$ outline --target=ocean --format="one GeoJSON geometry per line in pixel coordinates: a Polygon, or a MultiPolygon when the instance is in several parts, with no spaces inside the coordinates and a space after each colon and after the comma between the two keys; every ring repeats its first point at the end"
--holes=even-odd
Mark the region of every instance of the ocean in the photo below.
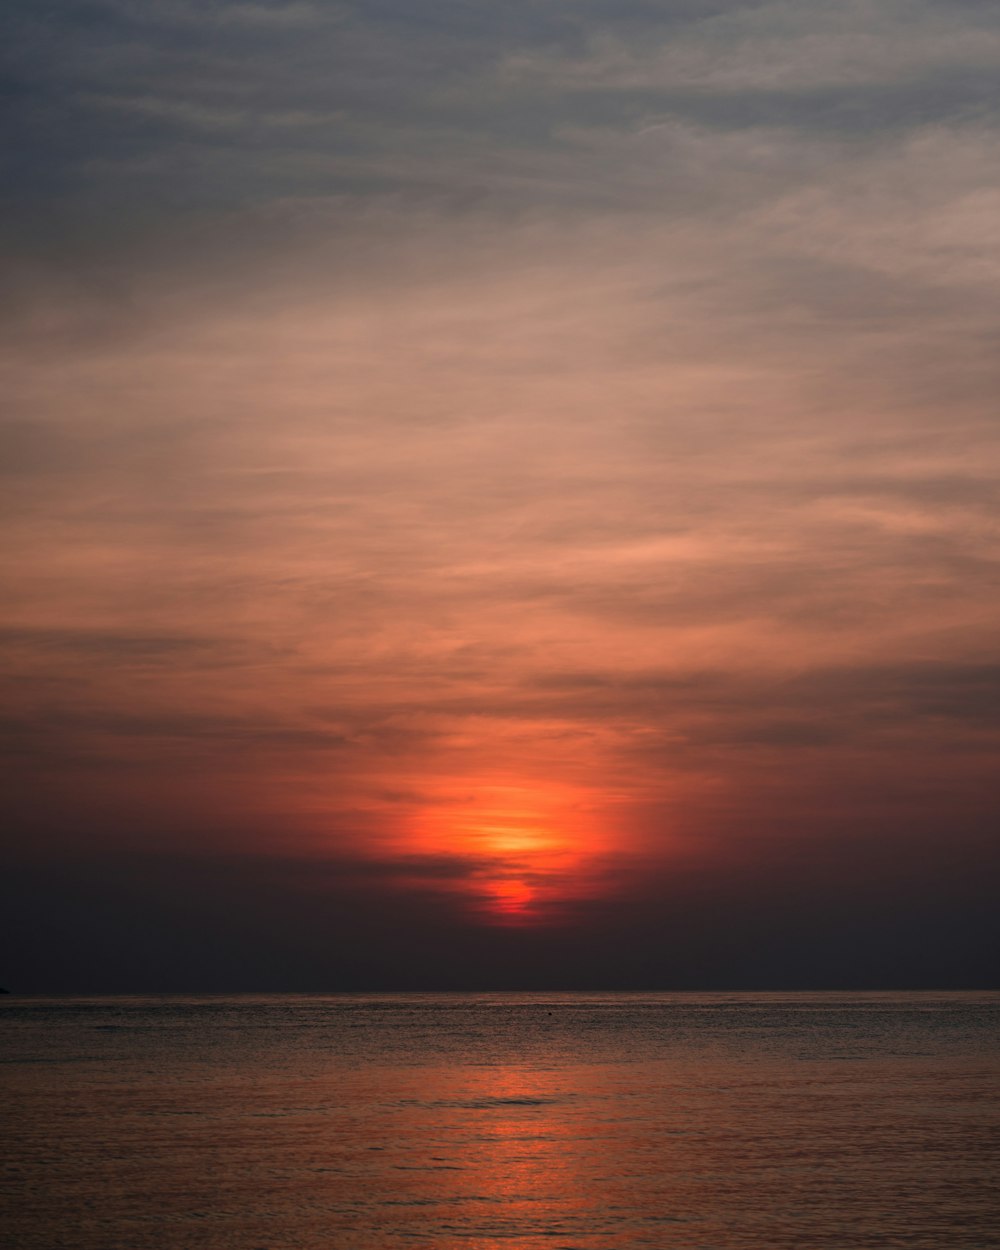
{"type": "Polygon", "coordinates": [[[1000,993],[867,993],[777,994],[495,993],[5,999],[0,1006],[3,1138],[1,1243],[13,1250],[386,1250],[414,1246],[491,1250],[777,1250],[1000,1247],[1000,993]]]}

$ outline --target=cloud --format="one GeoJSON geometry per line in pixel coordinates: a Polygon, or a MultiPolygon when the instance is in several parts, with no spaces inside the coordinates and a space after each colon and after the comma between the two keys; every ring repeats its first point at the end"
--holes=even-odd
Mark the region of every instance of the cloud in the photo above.
{"type": "Polygon", "coordinates": [[[19,864],[9,876],[10,904],[3,916],[5,936],[31,930],[34,940],[11,947],[20,957],[8,982],[19,992],[343,991],[353,989],[531,989],[535,988],[746,989],[857,985],[863,987],[991,986],[995,877],[981,868],[978,877],[928,843],[909,861],[881,860],[861,841],[829,858],[800,856],[791,871],[777,872],[775,860],[742,866],[738,876],[647,872],[626,896],[567,905],[553,928],[520,930],[470,924],[460,897],[448,888],[455,865],[440,863],[438,884],[394,886],[391,874],[409,867],[332,861],[325,869],[280,857],[122,855],[112,862],[77,855],[59,865],[19,864]],[[44,896],[49,920],[39,927],[34,900],[44,896]]]}
{"type": "Polygon", "coordinates": [[[791,4],[683,6],[611,10],[603,5],[505,6],[503,21],[469,6],[442,2],[422,6],[419,17],[404,8],[297,4],[122,5],[105,2],[87,8],[15,6],[12,44],[22,52],[10,71],[19,130],[13,206],[22,199],[29,215],[56,193],[78,216],[112,212],[140,223],[236,209],[292,196],[502,197],[523,207],[585,194],[614,202],[652,170],[634,140],[667,123],[711,132],[754,159],[775,133],[854,146],[945,123],[995,125],[991,103],[1000,47],[997,23],[983,6],[837,3],[808,13],[791,4]],[[609,187],[607,163],[590,160],[580,136],[606,136],[628,156],[609,187]]]}
{"type": "Polygon", "coordinates": [[[984,5],[643,3],[503,6],[101,3],[13,8],[11,101],[18,133],[0,244],[10,266],[5,332],[3,700],[13,746],[11,835],[47,847],[247,854],[364,865],[343,888],[394,908],[409,887],[428,900],[498,869],[483,848],[473,864],[456,849],[501,794],[523,826],[570,830],[584,848],[567,877],[607,873],[613,894],[641,862],[662,890],[683,864],[727,881],[762,847],[775,874],[798,838],[827,863],[856,829],[895,856],[908,828],[924,853],[953,835],[967,866],[977,859],[996,738],[997,396],[997,21],[984,5]]]}
{"type": "Polygon", "coordinates": [[[696,89],[705,93],[761,91],[813,92],[827,88],[856,88],[872,84],[883,90],[892,83],[995,71],[1000,52],[1000,29],[986,10],[965,4],[943,8],[926,3],[837,3],[809,13],[793,2],[729,7],[677,28],[665,25],[658,39],[655,23],[619,34],[611,22],[591,36],[584,55],[520,52],[510,56],[503,70],[514,81],[540,81],[561,89],[646,90],[696,89]]]}

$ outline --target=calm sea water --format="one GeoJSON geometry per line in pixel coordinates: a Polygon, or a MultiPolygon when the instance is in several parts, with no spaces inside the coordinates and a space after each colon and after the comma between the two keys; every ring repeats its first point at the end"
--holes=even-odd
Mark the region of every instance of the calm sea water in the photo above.
{"type": "Polygon", "coordinates": [[[659,1250],[795,1250],[906,1247],[973,1250],[1000,1246],[1000,994],[742,995],[496,994],[6,1000],[0,1007],[3,1089],[2,1244],[18,1250],[375,1250],[420,1245],[468,1250],[655,1247],[659,1250]]]}

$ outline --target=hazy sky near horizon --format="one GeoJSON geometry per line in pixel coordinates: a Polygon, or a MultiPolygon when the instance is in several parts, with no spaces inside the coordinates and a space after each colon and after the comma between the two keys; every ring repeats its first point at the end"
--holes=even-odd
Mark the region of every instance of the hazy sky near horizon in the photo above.
{"type": "Polygon", "coordinates": [[[996,972],[1000,739],[1000,440],[1000,10],[974,0],[746,4],[691,0],[253,2],[12,0],[5,19],[4,346],[2,621],[11,967],[0,978],[37,988],[324,988],[342,985],[664,985],[990,984],[996,972]]]}

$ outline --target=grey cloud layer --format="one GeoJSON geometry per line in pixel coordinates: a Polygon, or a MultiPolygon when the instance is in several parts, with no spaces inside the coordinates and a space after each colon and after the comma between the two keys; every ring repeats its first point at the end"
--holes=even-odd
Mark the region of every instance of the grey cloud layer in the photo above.
{"type": "MultiPolygon", "coordinates": [[[[532,171],[531,153],[580,160],[579,137],[606,129],[628,137],[665,118],[724,131],[785,129],[818,137],[830,132],[854,142],[916,126],[990,117],[1000,69],[1000,25],[991,9],[976,4],[848,3],[806,8],[799,4],[574,5],[486,5],[441,2],[419,6],[268,4],[117,4],[12,5],[8,36],[14,202],[23,194],[35,206],[54,193],[105,211],[152,213],[159,197],[175,211],[238,205],[278,196],[402,190],[406,195],[497,192],[483,156],[513,167],[499,189],[516,201],[538,204],[559,190],[532,171]]],[[[602,171],[590,170],[593,194],[602,171]]]]}

